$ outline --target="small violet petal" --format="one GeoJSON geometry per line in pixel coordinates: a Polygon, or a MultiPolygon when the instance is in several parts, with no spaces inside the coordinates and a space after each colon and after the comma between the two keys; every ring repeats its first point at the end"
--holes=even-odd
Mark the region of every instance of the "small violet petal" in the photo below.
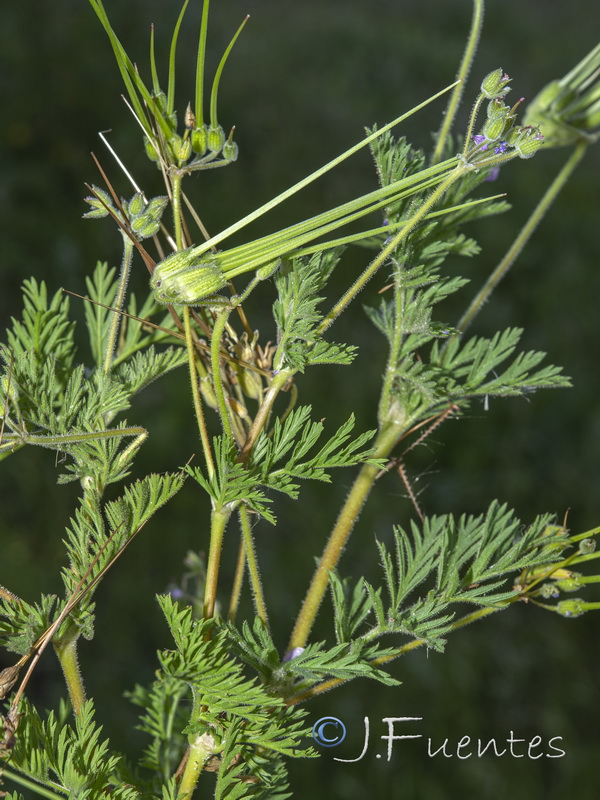
{"type": "Polygon", "coordinates": [[[284,656],[283,661],[284,662],[290,661],[300,655],[304,652],[305,648],[301,647],[296,647],[291,650],[284,656]]]}

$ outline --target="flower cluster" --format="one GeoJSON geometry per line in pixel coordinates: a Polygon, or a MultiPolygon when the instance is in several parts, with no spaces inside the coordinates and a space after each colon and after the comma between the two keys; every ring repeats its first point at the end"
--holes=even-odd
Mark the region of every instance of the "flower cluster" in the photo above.
{"type": "Polygon", "coordinates": [[[129,226],[139,240],[154,236],[159,230],[162,215],[169,201],[167,196],[158,196],[147,201],[143,194],[138,192],[128,201],[121,199],[118,209],[116,208],[110,195],[95,185],[92,189],[94,195],[84,199],[92,208],[82,216],[87,219],[96,219],[104,217],[110,214],[113,218],[120,219],[125,225],[129,226]]]}
{"type": "Polygon", "coordinates": [[[481,85],[481,91],[480,102],[488,100],[486,112],[486,120],[482,127],[481,132],[473,136],[472,140],[476,146],[475,154],[483,153],[493,147],[493,155],[501,155],[508,154],[517,155],[521,158],[529,158],[543,145],[544,139],[539,127],[531,125],[521,126],[515,126],[517,108],[523,100],[522,98],[510,108],[503,99],[510,90],[508,84],[510,80],[509,76],[504,73],[501,68],[488,74],[484,79],[481,85]]]}

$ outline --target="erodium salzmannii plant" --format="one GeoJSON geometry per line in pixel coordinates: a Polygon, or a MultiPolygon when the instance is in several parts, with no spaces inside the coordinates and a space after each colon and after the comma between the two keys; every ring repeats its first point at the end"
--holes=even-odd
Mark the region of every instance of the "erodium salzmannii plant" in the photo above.
{"type": "Polygon", "coordinates": [[[195,99],[183,112],[175,107],[175,66],[178,37],[188,2],[184,3],[172,37],[166,85],[161,84],[152,35],[148,85],[113,31],[101,0],[89,0],[111,43],[148,158],[164,177],[165,196],[149,197],[135,184],[131,198],[120,199],[109,184],[90,188],[88,218],[111,218],[123,239],[120,273],[100,262],[87,280],[86,323],[93,363],[79,363],[67,297],[33,278],[24,282],[24,306],[2,343],[0,454],[4,460],[26,446],[42,446],[61,454],[59,483],[77,481],[82,491],[65,532],[64,595],[25,599],[0,586],[0,634],[4,648],[18,657],[1,674],[4,779],[47,797],[177,798],[200,797],[277,799],[287,797],[286,759],[314,757],[304,706],[313,696],[359,676],[394,685],[386,664],[420,645],[441,651],[450,632],[526,599],[568,618],[600,605],[564,594],[599,579],[580,575],[573,567],[594,558],[594,530],[573,535],[547,514],[522,524],[510,509],[494,500],[482,516],[423,516],[409,485],[407,453],[443,422],[464,412],[474,398],[521,396],[538,389],[569,386],[559,368],[542,364],[543,353],[518,351],[521,330],[511,328],[487,338],[464,333],[597,133],[600,117],[600,46],[563,79],[550,84],[525,110],[507,101],[512,79],[499,68],[482,79],[466,131],[450,133],[479,35],[483,1],[475,0],[473,26],[456,81],[388,125],[369,131],[363,140],[256,211],[211,238],[204,238],[201,218],[182,189],[190,174],[233,164],[238,147],[217,121],[218,82],[238,30],[217,69],[205,118],[204,67],[209,1],[204,0],[198,50],[195,99]],[[194,520],[207,563],[189,555],[202,594],[171,593],[157,598],[173,639],[158,655],[155,681],[128,692],[150,743],[136,763],[125,763],[98,728],[77,659],[79,641],[94,636],[94,591],[152,515],[171,502],[186,479],[210,497],[210,520],[194,520]],[[324,546],[287,644],[273,642],[266,602],[253,540],[263,525],[279,525],[271,506],[275,492],[297,499],[302,480],[330,481],[334,468],[354,469],[355,479],[324,546]],[[567,162],[501,262],[456,325],[437,320],[437,305],[467,283],[443,270],[447,255],[477,256],[479,246],[462,231],[467,222],[507,210],[506,201],[490,194],[489,178],[502,165],[526,170],[523,161],[554,145],[572,148],[567,162]],[[361,356],[355,348],[328,338],[340,313],[362,313],[355,298],[370,280],[388,289],[367,313],[387,344],[388,356],[372,430],[357,433],[351,408],[327,433],[318,412],[300,403],[303,373],[314,365],[349,364],[361,356]],[[147,431],[122,419],[137,394],[151,382],[177,368],[189,370],[192,414],[185,424],[198,430],[201,454],[192,465],[165,464],[166,472],[126,481],[147,431]],[[366,146],[372,153],[380,188],[272,234],[230,248],[229,237],[366,146]],[[344,576],[340,557],[380,472],[397,469],[415,506],[415,521],[370,554],[384,568],[380,583],[344,576]],[[60,661],[71,703],[42,712],[26,699],[27,684],[50,643],[60,661]],[[391,133],[402,121],[444,94],[449,100],[431,155],[391,133]],[[345,250],[358,242],[373,255],[329,309],[321,296],[345,250]],[[243,303],[268,283],[274,284],[273,325],[261,334],[254,330],[243,303]],[[312,624],[329,592],[335,641],[311,640],[312,624]],[[128,275],[143,262],[150,273],[150,292],[141,303],[127,293],[128,275]],[[239,548],[234,581],[226,586],[219,571],[225,549],[239,548]],[[243,619],[238,607],[246,575],[256,614],[243,619]],[[349,234],[342,228],[358,220],[363,231],[349,234]],[[474,607],[466,616],[459,603],[474,607]]]}

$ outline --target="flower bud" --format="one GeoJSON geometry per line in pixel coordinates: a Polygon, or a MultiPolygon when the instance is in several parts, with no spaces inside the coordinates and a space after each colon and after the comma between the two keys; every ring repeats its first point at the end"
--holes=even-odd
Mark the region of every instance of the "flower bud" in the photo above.
{"type": "Polygon", "coordinates": [[[503,70],[499,68],[488,74],[483,80],[481,86],[481,90],[485,97],[492,99],[502,97],[511,89],[507,86],[511,79],[505,74],[503,70]]]}
{"type": "Polygon", "coordinates": [[[184,119],[185,127],[190,130],[195,127],[195,115],[191,108],[191,104],[189,102],[186,108],[185,115],[184,119]]]}
{"type": "Polygon", "coordinates": [[[542,598],[547,599],[552,599],[557,597],[561,594],[559,590],[554,583],[543,583],[540,588],[540,594],[542,598]]]}

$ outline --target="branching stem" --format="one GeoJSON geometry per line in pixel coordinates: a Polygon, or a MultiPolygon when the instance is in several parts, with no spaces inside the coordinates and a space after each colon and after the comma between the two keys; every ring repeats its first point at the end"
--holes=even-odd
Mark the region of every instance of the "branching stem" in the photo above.
{"type": "Polygon", "coordinates": [[[79,633],[75,626],[71,625],[65,635],[59,638],[53,640],[53,645],[61,666],[65,679],[71,700],[74,712],[77,716],[85,700],[85,691],[81,674],[78,664],[77,653],[77,644],[79,633]]]}
{"type": "MultiPolygon", "coordinates": [[[[296,621],[287,650],[305,646],[328,585],[330,571],[336,567],[366,499],[379,471],[377,467],[370,464],[364,464],[360,471],[341,510],[314,574],[302,607],[296,621]]],[[[405,424],[399,421],[385,427],[376,439],[373,458],[386,458],[404,432],[405,424]]]]}
{"type": "Polygon", "coordinates": [[[210,542],[207,568],[205,592],[203,609],[205,619],[214,616],[219,572],[224,533],[228,521],[231,513],[228,509],[212,510],[211,519],[210,542]]]}
{"type": "Polygon", "coordinates": [[[267,610],[254,546],[247,507],[242,505],[239,510],[240,523],[242,531],[245,552],[256,613],[263,623],[268,627],[268,621],[267,610]]]}
{"type": "Polygon", "coordinates": [[[190,307],[184,306],[183,311],[189,374],[196,418],[209,478],[211,479],[215,471],[215,467],[209,438],[204,415],[195,360],[195,351],[192,333],[190,314],[190,307]]]}
{"type": "Polygon", "coordinates": [[[213,384],[218,408],[224,432],[233,440],[233,432],[229,416],[229,410],[227,406],[223,385],[220,354],[221,340],[230,314],[230,310],[224,310],[219,313],[213,327],[211,339],[211,360],[213,384]]]}
{"type": "Polygon", "coordinates": [[[126,291],[130,273],[134,246],[132,240],[125,236],[123,236],[124,247],[118,286],[115,298],[113,304],[115,310],[112,316],[111,325],[106,345],[104,365],[103,368],[105,375],[110,372],[121,320],[121,313],[125,299],[126,291]]]}

